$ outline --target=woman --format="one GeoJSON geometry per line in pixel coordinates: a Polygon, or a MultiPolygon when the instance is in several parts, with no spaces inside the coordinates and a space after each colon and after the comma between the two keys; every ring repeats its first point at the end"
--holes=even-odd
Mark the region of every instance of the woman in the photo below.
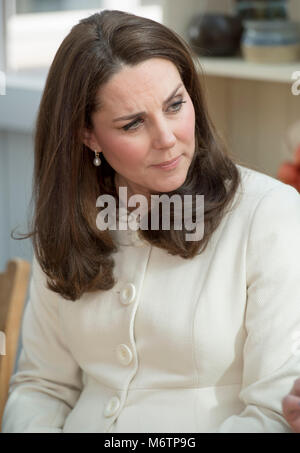
{"type": "Polygon", "coordinates": [[[81,21],[64,40],[55,57],[48,76],[38,116],[35,143],[35,212],[33,230],[34,259],[29,301],[24,316],[22,335],[23,347],[16,374],[12,378],[3,424],[4,432],[289,432],[290,428],[282,414],[281,401],[300,371],[299,360],[292,353],[291,333],[300,325],[299,297],[300,201],[296,190],[270,177],[232,162],[211,123],[190,48],[179,36],[159,23],[123,12],[106,10],[81,21]],[[197,216],[201,206],[189,202],[189,217],[181,229],[174,227],[186,195],[204,196],[204,226],[202,238],[187,240],[187,232],[197,216]],[[131,212],[133,227],[114,229],[111,214],[106,231],[96,219],[106,208],[104,201],[114,199],[120,224],[134,205],[134,197],[147,201],[143,215],[131,212]],[[150,220],[155,208],[147,203],[155,197],[165,196],[163,210],[174,195],[178,196],[169,209],[170,227],[164,228],[164,211],[159,216],[159,228],[137,228],[141,219],[150,220]]]}

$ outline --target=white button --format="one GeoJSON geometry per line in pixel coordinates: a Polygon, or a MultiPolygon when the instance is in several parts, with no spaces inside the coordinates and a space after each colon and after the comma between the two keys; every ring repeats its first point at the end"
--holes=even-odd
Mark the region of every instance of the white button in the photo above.
{"type": "Polygon", "coordinates": [[[129,283],[125,285],[121,291],[120,296],[121,303],[126,305],[132,303],[134,299],[136,294],[136,290],[134,285],[131,283],[129,283]]]}
{"type": "Polygon", "coordinates": [[[123,344],[119,344],[116,350],[118,359],[121,364],[124,365],[128,365],[132,360],[133,355],[130,349],[127,345],[123,344]]]}
{"type": "Polygon", "coordinates": [[[115,414],[117,411],[120,405],[120,401],[118,397],[115,396],[111,398],[107,404],[104,410],[104,413],[105,417],[109,417],[115,414]]]}

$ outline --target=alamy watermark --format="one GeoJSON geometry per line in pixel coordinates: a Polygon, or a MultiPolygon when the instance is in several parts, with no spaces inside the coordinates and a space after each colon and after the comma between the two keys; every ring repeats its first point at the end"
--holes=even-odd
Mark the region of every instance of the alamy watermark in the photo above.
{"type": "Polygon", "coordinates": [[[97,216],[96,223],[98,229],[102,231],[107,229],[112,230],[125,230],[130,229],[136,232],[138,229],[149,230],[159,230],[159,219],[160,205],[162,210],[162,215],[161,217],[163,230],[170,230],[171,210],[171,203],[173,206],[173,224],[174,230],[182,230],[184,225],[184,229],[192,233],[186,233],[185,237],[186,241],[198,241],[202,239],[204,234],[204,195],[184,195],[183,198],[178,194],[173,194],[171,197],[166,194],[158,195],[151,195],[151,205],[150,218],[151,225],[148,225],[148,212],[149,210],[147,197],[141,194],[131,195],[128,201],[127,194],[127,187],[119,187],[119,207],[117,208],[115,199],[111,194],[101,195],[97,198],[96,206],[103,208],[97,216]],[[136,208],[138,203],[138,208],[128,214],[128,207],[136,208]],[[192,220],[194,215],[195,221],[192,220]],[[192,197],[196,197],[194,201],[192,197]]]}
{"type": "Polygon", "coordinates": [[[4,332],[0,331],[0,355],[6,355],[6,336],[4,332]]]}
{"type": "Polygon", "coordinates": [[[292,85],[291,90],[293,95],[298,96],[296,95],[300,95],[300,71],[294,71],[291,78],[295,81],[292,85]]]}
{"type": "Polygon", "coordinates": [[[6,95],[6,77],[4,72],[2,71],[0,71],[0,96],[2,95],[6,95]]]}

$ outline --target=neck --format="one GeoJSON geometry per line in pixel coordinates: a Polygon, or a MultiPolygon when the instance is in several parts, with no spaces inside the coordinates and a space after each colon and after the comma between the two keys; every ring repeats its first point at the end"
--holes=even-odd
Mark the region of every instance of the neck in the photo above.
{"type": "Polygon", "coordinates": [[[139,194],[145,196],[147,199],[149,209],[151,205],[151,199],[150,192],[146,193],[146,191],[139,191],[137,190],[125,181],[123,177],[116,173],[115,174],[115,186],[118,196],[119,194],[119,188],[122,187],[126,187],[127,189],[127,200],[124,201],[127,203],[127,210],[130,212],[136,209],[136,207],[130,207],[128,206],[128,202],[131,196],[134,195],[139,194]]]}

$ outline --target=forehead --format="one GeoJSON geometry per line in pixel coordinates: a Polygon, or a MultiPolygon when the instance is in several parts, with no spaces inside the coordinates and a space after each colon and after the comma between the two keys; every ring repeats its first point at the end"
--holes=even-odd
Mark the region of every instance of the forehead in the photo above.
{"type": "Polygon", "coordinates": [[[101,110],[111,109],[115,111],[118,107],[131,108],[131,106],[134,108],[139,100],[156,99],[160,101],[164,100],[170,93],[181,80],[180,75],[175,65],[168,60],[160,58],[153,58],[134,66],[125,66],[104,85],[101,87],[98,93],[98,100],[101,106],[101,110]]]}

